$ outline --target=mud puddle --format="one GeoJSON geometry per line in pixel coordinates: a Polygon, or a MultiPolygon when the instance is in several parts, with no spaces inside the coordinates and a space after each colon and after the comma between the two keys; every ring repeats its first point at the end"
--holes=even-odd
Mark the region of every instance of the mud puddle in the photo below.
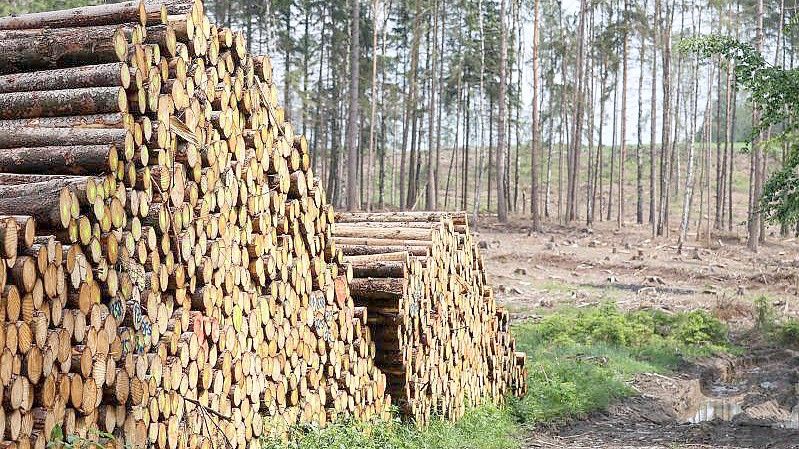
{"type": "Polygon", "coordinates": [[[547,447],[551,444],[566,448],[669,448],[686,446],[708,448],[797,448],[799,439],[799,353],[789,350],[761,348],[749,350],[747,355],[739,357],[721,357],[700,361],[672,375],[650,373],[637,376],[631,385],[639,394],[612,405],[607,410],[580,421],[567,424],[536,435],[526,447],[547,447]]]}

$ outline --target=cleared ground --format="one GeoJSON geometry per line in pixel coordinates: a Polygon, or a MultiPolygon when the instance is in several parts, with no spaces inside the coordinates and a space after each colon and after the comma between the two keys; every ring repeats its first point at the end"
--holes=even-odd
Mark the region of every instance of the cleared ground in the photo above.
{"type": "Polygon", "coordinates": [[[697,246],[693,236],[679,253],[674,239],[651,239],[649,228],[629,225],[618,232],[613,225],[599,224],[595,229],[550,227],[542,235],[528,233],[522,220],[502,227],[481,219],[480,236],[488,270],[500,301],[512,311],[515,320],[534,320],[565,307],[584,308],[612,301],[624,310],[657,309],[669,313],[702,308],[727,323],[739,351],[732,355],[696,360],[669,374],[642,373],[628,383],[638,393],[584,419],[540,425],[524,437],[523,446],[529,448],[778,448],[799,448],[799,408],[797,404],[797,381],[799,377],[799,358],[794,350],[778,345],[753,330],[756,323],[799,315],[799,241],[771,238],[756,255],[747,251],[743,240],[728,234],[711,236],[710,244],[697,246]]]}

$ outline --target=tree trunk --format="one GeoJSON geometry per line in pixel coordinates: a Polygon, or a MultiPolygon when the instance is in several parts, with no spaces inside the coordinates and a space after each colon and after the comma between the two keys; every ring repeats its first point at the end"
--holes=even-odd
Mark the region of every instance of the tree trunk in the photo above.
{"type": "Polygon", "coordinates": [[[532,230],[536,232],[541,232],[541,221],[539,209],[539,178],[540,148],[538,98],[539,56],[539,0],[534,0],[533,44],[533,54],[532,59],[533,69],[532,78],[533,76],[531,142],[531,202],[532,230]]]}
{"type": "Polygon", "coordinates": [[[378,42],[377,15],[379,4],[379,0],[372,0],[373,22],[372,49],[371,104],[369,138],[369,146],[366,172],[365,206],[366,210],[371,210],[372,198],[372,190],[375,143],[375,137],[377,94],[377,74],[378,42]]]}
{"type": "Polygon", "coordinates": [[[627,111],[627,91],[628,69],[628,33],[627,29],[629,26],[628,12],[629,8],[629,0],[624,0],[624,25],[622,49],[622,84],[621,113],[620,136],[618,192],[618,204],[617,227],[623,227],[625,198],[624,195],[625,171],[626,149],[626,133],[627,111]]]}
{"type": "Polygon", "coordinates": [[[359,0],[351,0],[350,59],[350,80],[349,103],[349,113],[347,125],[347,149],[348,155],[347,168],[347,210],[354,210],[360,207],[358,194],[357,171],[356,161],[358,153],[358,117],[359,83],[360,36],[359,25],[360,20],[359,15],[360,9],[359,0]]]}
{"type": "MultiPolygon", "coordinates": [[[[636,124],[637,128],[636,163],[636,191],[637,195],[636,206],[636,224],[644,224],[643,199],[644,194],[643,177],[642,136],[643,132],[643,124],[642,120],[643,116],[643,88],[645,53],[645,39],[643,35],[641,37],[641,44],[639,56],[640,60],[639,71],[637,101],[637,117],[636,124]]],[[[645,0],[643,7],[646,10],[648,2],[645,0]]]]}
{"type": "Polygon", "coordinates": [[[507,50],[508,44],[507,39],[507,27],[505,19],[506,13],[506,0],[500,0],[500,14],[499,18],[501,35],[500,40],[500,46],[498,108],[498,143],[496,152],[497,188],[497,204],[498,218],[501,223],[507,222],[508,218],[507,201],[505,193],[505,170],[504,165],[505,161],[506,135],[506,107],[507,101],[506,97],[507,81],[506,75],[507,65],[507,50]]]}
{"type": "MultiPolygon", "coordinates": [[[[754,252],[758,252],[761,236],[761,216],[759,208],[759,201],[762,193],[763,181],[763,170],[762,166],[763,162],[762,135],[762,131],[753,143],[751,151],[751,166],[752,178],[750,190],[748,226],[748,237],[747,248],[754,252]]],[[[764,46],[764,31],[763,27],[764,5],[763,0],[757,0],[756,33],[756,48],[762,53],[764,46]]],[[[753,126],[759,126],[760,120],[760,111],[758,107],[753,107],[753,126]]]]}
{"type": "Polygon", "coordinates": [[[437,78],[436,71],[437,66],[438,36],[438,5],[434,0],[433,5],[432,30],[433,31],[432,40],[428,46],[431,50],[430,71],[430,96],[428,106],[428,155],[426,201],[426,208],[434,211],[437,207],[437,190],[435,174],[436,158],[434,150],[437,134],[435,131],[436,109],[437,78]]]}

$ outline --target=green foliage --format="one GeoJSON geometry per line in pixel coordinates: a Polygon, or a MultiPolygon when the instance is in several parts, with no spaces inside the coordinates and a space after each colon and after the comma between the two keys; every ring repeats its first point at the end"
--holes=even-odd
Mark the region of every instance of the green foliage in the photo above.
{"type": "Polygon", "coordinates": [[[776,322],[776,313],[768,297],[764,296],[760,296],[755,299],[755,328],[763,332],[769,332],[773,329],[776,322]]]}
{"type": "MultiPolygon", "coordinates": [[[[104,449],[108,442],[113,442],[114,446],[118,446],[116,437],[113,434],[94,428],[89,429],[89,435],[93,438],[88,438],[77,435],[64,435],[63,428],[59,425],[55,425],[52,430],[47,444],[47,448],[72,449],[104,449]]],[[[127,448],[127,445],[121,445],[121,447],[127,448]]]]}
{"type": "Polygon", "coordinates": [[[786,346],[795,347],[799,346],[799,319],[791,318],[780,324],[774,331],[773,335],[778,342],[786,346]]]}
{"type": "MultiPolygon", "coordinates": [[[[750,139],[754,138],[770,127],[776,126],[780,133],[775,140],[789,143],[792,147],[781,169],[778,170],[766,181],[760,203],[761,212],[768,221],[789,224],[799,221],[799,179],[796,172],[799,167],[799,150],[795,144],[799,128],[799,123],[796,119],[799,106],[799,69],[789,69],[771,65],[759,51],[749,44],[727,36],[710,35],[685,39],[678,45],[682,51],[694,53],[704,58],[721,57],[733,64],[736,83],[751,93],[751,102],[759,108],[760,120],[753,129],[750,139]]],[[[790,30],[795,23],[793,19],[785,32],[790,30]]]]}
{"type": "Polygon", "coordinates": [[[492,406],[483,406],[470,411],[456,425],[435,419],[426,429],[418,429],[397,419],[390,421],[358,422],[350,421],[334,424],[323,429],[308,427],[297,427],[291,430],[291,444],[276,439],[263,440],[262,449],[438,449],[509,449],[518,448],[519,444],[515,437],[517,427],[508,409],[502,409],[492,406]]]}
{"type": "Polygon", "coordinates": [[[702,310],[676,314],[670,314],[654,311],[623,312],[611,305],[584,310],[569,310],[548,316],[538,323],[526,323],[514,327],[514,334],[517,338],[517,348],[526,352],[530,361],[528,381],[529,394],[525,398],[510,401],[513,413],[522,424],[549,421],[581,415],[604,408],[617,399],[632,393],[627,383],[633,375],[643,372],[665,372],[675,368],[687,357],[701,356],[732,350],[727,338],[726,326],[702,310]]]}

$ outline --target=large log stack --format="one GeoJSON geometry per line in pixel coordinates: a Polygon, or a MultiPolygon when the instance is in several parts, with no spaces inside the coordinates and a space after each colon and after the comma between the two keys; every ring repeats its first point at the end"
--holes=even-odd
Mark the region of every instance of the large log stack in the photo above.
{"type": "Polygon", "coordinates": [[[118,446],[170,448],[250,447],[261,436],[298,422],[323,424],[340,416],[385,417],[390,403],[385,375],[376,368],[366,310],[353,305],[343,257],[332,241],[333,212],[310,168],[307,141],[292,130],[276,100],[269,58],[248,55],[243,35],[210,23],[199,0],[148,0],[0,18],[0,215],[0,292],[0,439],[4,448],[43,448],[53,429],[98,440],[98,430],[115,434],[118,446]]]}
{"type": "Polygon", "coordinates": [[[357,305],[367,307],[368,319],[377,348],[377,365],[386,373],[391,397],[404,413],[418,422],[425,423],[434,415],[454,420],[460,418],[468,407],[487,402],[500,403],[508,394],[523,395],[525,391],[525,354],[515,351],[515,340],[509,335],[509,313],[496,305],[492,290],[487,284],[482,259],[469,231],[465,213],[413,212],[391,213],[339,213],[336,218],[334,241],[352,267],[351,291],[357,305]]]}

